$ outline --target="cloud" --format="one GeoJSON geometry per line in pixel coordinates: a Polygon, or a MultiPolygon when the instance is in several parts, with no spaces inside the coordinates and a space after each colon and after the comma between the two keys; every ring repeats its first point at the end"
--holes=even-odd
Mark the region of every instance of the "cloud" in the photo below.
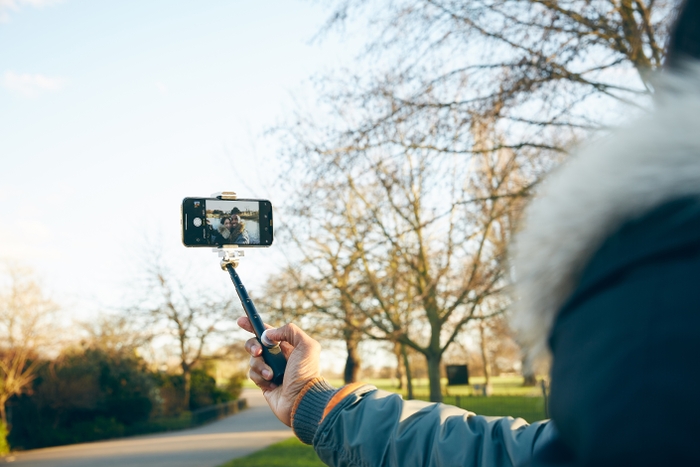
{"type": "Polygon", "coordinates": [[[168,93],[168,89],[166,85],[163,83],[159,81],[157,81],[156,83],[155,81],[156,88],[160,94],[166,94],[168,93]]]}
{"type": "Polygon", "coordinates": [[[10,18],[10,12],[15,12],[19,11],[21,7],[26,6],[37,8],[41,8],[59,3],[60,3],[64,0],[0,0],[0,22],[7,22],[10,18]]]}
{"type": "Polygon", "coordinates": [[[7,89],[24,97],[33,98],[37,98],[42,92],[55,91],[61,89],[65,82],[62,78],[50,77],[40,74],[18,74],[12,71],[7,71],[2,78],[2,85],[7,89]]]}

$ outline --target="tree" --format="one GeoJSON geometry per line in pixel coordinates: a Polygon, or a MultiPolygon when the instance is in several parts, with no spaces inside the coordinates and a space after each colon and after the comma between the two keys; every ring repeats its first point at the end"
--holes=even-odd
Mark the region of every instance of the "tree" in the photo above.
{"type": "Polygon", "coordinates": [[[123,354],[132,354],[143,348],[153,337],[150,332],[138,328],[138,325],[130,317],[123,314],[99,314],[90,321],[81,323],[81,327],[87,332],[87,336],[84,342],[89,347],[103,350],[110,353],[123,354]]]}
{"type": "Polygon", "coordinates": [[[13,400],[14,423],[10,438],[14,448],[30,449],[53,445],[83,442],[112,437],[123,436],[128,428],[147,421],[156,401],[154,395],[155,381],[145,362],[133,352],[108,350],[86,344],[80,347],[71,347],[64,350],[53,360],[44,360],[32,385],[32,393],[23,395],[13,400]]]}
{"type": "MultiPolygon", "coordinates": [[[[348,291],[355,286],[351,282],[356,274],[355,267],[357,257],[351,257],[349,261],[344,258],[342,249],[338,249],[338,244],[332,245],[317,237],[309,240],[316,246],[323,248],[328,267],[321,281],[316,274],[308,274],[304,267],[313,265],[310,256],[306,256],[302,267],[288,266],[269,280],[262,298],[259,303],[275,317],[282,322],[301,321],[305,329],[317,338],[344,341],[347,353],[344,371],[345,384],[357,381],[361,365],[359,345],[363,337],[362,330],[368,321],[347,297],[358,290],[348,291]]],[[[306,245],[298,244],[299,251],[305,253],[309,251],[306,245]]],[[[302,240],[297,235],[292,234],[292,241],[302,240]]]]}
{"type": "MultiPolygon", "coordinates": [[[[505,277],[505,248],[523,199],[529,188],[522,156],[508,148],[478,153],[470,160],[455,156],[444,157],[422,147],[419,140],[412,146],[401,139],[405,136],[395,128],[396,143],[373,148],[349,143],[329,148],[326,141],[309,139],[294,128],[291,133],[292,162],[303,161],[304,166],[318,168],[303,187],[304,197],[295,198],[294,213],[297,217],[295,235],[302,257],[295,267],[304,271],[306,279],[297,281],[299,291],[311,308],[329,314],[339,321],[345,319],[344,305],[362,318],[353,327],[372,339],[387,340],[405,345],[422,354],[427,359],[431,400],[441,400],[440,365],[442,355],[469,321],[475,317],[487,318],[504,310],[501,294],[505,277]]],[[[483,120],[469,130],[476,145],[492,144],[498,138],[493,126],[483,120]]],[[[425,139],[442,128],[427,127],[425,139]]]]}
{"type": "Polygon", "coordinates": [[[54,316],[58,309],[57,305],[45,295],[29,269],[5,263],[0,290],[0,419],[5,426],[7,422],[6,405],[9,398],[31,388],[30,384],[36,376],[36,372],[41,363],[40,353],[55,341],[56,328],[52,326],[54,316]]]}
{"type": "Polygon", "coordinates": [[[211,343],[215,336],[224,334],[233,328],[236,299],[229,293],[221,295],[208,290],[189,288],[176,278],[174,273],[158,262],[154,262],[148,271],[146,299],[136,310],[145,321],[154,336],[163,338],[176,346],[176,353],[184,381],[182,405],[186,410],[191,408],[191,375],[193,367],[207,359],[207,345],[211,343]]]}
{"type": "MultiPolygon", "coordinates": [[[[494,116],[501,134],[509,136],[498,146],[539,153],[540,157],[556,158],[556,152],[565,152],[571,141],[619,121],[620,116],[649,102],[643,98],[652,91],[653,71],[661,67],[674,1],[656,0],[388,0],[380,2],[361,0],[328,1],[335,7],[326,29],[344,25],[354,19],[368,23],[370,31],[360,63],[369,65],[358,74],[343,72],[351,78],[329,78],[324,83],[324,94],[339,107],[357,108],[359,103],[368,110],[354,125],[344,130],[358,143],[373,145],[385,143],[393,138],[390,129],[411,124],[419,131],[433,118],[438,118],[449,134],[458,134],[454,129],[468,127],[483,116],[494,116]]],[[[434,139],[422,144],[438,152],[468,155],[475,153],[472,142],[464,133],[454,140],[434,139]]]]}
{"type": "Polygon", "coordinates": [[[394,340],[422,353],[428,359],[432,400],[439,400],[439,364],[442,353],[470,318],[498,314],[508,303],[503,292],[507,276],[502,257],[525,203],[543,177],[565,156],[573,141],[617,123],[621,116],[648,105],[653,71],[661,65],[672,3],[661,0],[406,0],[375,2],[345,0],[327,2],[335,7],[326,29],[349,24],[355,18],[368,18],[369,38],[355,70],[318,78],[320,116],[299,110],[293,121],[282,128],[284,155],[290,165],[284,174],[296,196],[290,199],[291,211],[307,222],[307,232],[299,243],[307,249],[295,266],[307,272],[311,281],[335,290],[334,307],[328,307],[328,293],[304,296],[317,310],[330,310],[340,320],[338,300],[342,296],[373,325],[362,330],[368,337],[394,340]],[[337,272],[351,265],[354,275],[346,286],[337,272]],[[439,241],[435,226],[445,232],[439,241]]]}

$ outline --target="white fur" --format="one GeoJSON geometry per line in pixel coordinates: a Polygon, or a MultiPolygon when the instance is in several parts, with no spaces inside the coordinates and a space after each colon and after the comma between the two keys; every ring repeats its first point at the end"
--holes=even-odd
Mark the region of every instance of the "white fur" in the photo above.
{"type": "Polygon", "coordinates": [[[682,75],[665,76],[654,111],[631,126],[619,130],[604,140],[584,148],[548,177],[540,195],[527,209],[525,227],[515,240],[513,263],[516,278],[515,289],[516,302],[512,324],[531,358],[548,357],[546,341],[558,311],[573,290],[579,274],[603,240],[623,223],[666,201],[686,195],[700,195],[700,65],[682,75]]]}

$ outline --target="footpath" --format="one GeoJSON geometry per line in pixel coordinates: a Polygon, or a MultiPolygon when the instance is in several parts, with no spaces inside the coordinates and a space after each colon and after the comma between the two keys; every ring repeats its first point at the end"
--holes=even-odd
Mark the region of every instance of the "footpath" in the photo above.
{"type": "Polygon", "coordinates": [[[292,436],[292,431],[276,419],[258,389],[245,389],[241,396],[247,399],[249,408],[237,414],[197,428],[166,433],[18,452],[5,458],[0,462],[19,467],[216,467],[231,459],[244,456],[292,436]]]}

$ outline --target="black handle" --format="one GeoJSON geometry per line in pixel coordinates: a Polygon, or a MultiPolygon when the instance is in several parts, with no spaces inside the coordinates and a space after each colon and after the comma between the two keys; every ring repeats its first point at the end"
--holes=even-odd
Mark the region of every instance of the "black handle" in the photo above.
{"type": "Polygon", "coordinates": [[[287,362],[279,346],[269,347],[262,344],[261,337],[265,329],[263,322],[259,315],[242,282],[235,269],[231,264],[227,264],[226,268],[229,273],[245,312],[253,327],[255,335],[263,350],[262,355],[265,362],[273,370],[273,377],[271,381],[278,385],[282,384],[287,362]]]}

